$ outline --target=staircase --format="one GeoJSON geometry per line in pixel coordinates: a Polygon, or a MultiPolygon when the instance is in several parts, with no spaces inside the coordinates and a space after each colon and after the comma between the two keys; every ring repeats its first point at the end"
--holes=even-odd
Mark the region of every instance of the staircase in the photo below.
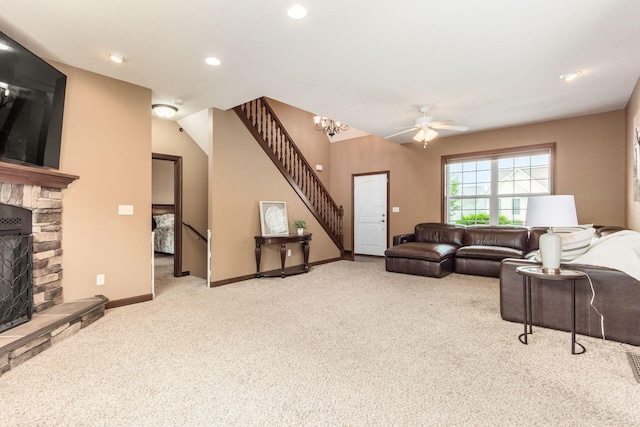
{"type": "Polygon", "coordinates": [[[290,184],[339,249],[342,257],[344,253],[343,238],[343,207],[337,205],[277,117],[265,98],[261,98],[247,102],[234,108],[237,115],[290,184]]]}

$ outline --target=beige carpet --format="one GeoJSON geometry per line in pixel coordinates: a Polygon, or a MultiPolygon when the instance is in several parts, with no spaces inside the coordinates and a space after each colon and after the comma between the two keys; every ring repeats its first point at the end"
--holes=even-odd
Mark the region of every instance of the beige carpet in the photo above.
{"type": "Polygon", "coordinates": [[[640,425],[640,387],[633,375],[625,354],[614,344],[605,345],[599,340],[580,337],[588,353],[572,357],[568,333],[537,328],[527,347],[516,339],[523,326],[499,319],[498,279],[458,275],[434,279],[384,272],[383,264],[342,261],[313,268],[308,274],[281,279],[256,279],[207,290],[199,278],[158,275],[156,301],[109,310],[103,319],[0,377],[0,426],[200,426],[347,425],[351,426],[484,425],[578,425],[619,426],[640,425]]]}

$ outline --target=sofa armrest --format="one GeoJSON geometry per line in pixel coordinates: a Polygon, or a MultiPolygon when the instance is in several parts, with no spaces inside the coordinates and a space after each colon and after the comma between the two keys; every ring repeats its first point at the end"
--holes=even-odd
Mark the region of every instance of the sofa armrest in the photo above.
{"type": "Polygon", "coordinates": [[[414,242],[415,240],[415,233],[411,233],[409,234],[405,234],[393,236],[393,246],[396,246],[400,244],[410,242],[414,242]]]}

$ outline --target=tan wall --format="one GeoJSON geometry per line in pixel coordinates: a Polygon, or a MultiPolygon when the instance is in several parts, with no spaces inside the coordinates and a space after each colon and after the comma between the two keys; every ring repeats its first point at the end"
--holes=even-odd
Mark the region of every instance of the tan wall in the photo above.
{"type": "Polygon", "coordinates": [[[640,232],[640,202],[634,200],[634,191],[633,187],[634,183],[634,171],[633,162],[634,158],[633,147],[634,141],[636,137],[635,126],[640,126],[640,79],[639,79],[627,105],[626,112],[626,130],[625,147],[626,165],[625,169],[626,191],[626,202],[627,228],[640,232]]]}
{"type": "Polygon", "coordinates": [[[152,159],[152,204],[174,204],[174,162],[166,160],[156,159],[152,159]]]}
{"type": "MultiPolygon", "coordinates": [[[[208,218],[207,208],[208,186],[208,157],[191,137],[185,132],[179,132],[180,127],[178,123],[174,121],[153,117],[152,122],[152,148],[154,153],[166,154],[183,157],[183,222],[191,225],[201,234],[206,237],[208,218]]],[[[183,271],[190,271],[191,275],[206,278],[206,242],[198,240],[198,236],[186,227],[183,227],[183,271]]]]}
{"type": "Polygon", "coordinates": [[[61,64],[53,64],[68,76],[64,118],[60,171],[81,176],[63,193],[63,293],[66,301],[102,294],[113,300],[151,294],[151,234],[150,215],[151,193],[151,90],[61,64]],[[134,205],[134,216],[118,216],[119,204],[134,205]],[[105,274],[105,286],[96,286],[96,274],[105,274]]]}
{"type": "Polygon", "coordinates": [[[273,109],[279,119],[291,137],[321,181],[325,188],[330,192],[330,143],[327,137],[324,133],[315,130],[313,120],[314,114],[305,111],[280,102],[272,99],[268,99],[269,104],[273,109]],[[316,171],[316,165],[323,165],[323,171],[316,171]]]}
{"type": "MultiPolygon", "coordinates": [[[[213,236],[211,248],[212,252],[212,280],[216,281],[254,274],[256,269],[254,252],[255,246],[254,236],[260,235],[259,208],[259,200],[286,201],[290,232],[293,230],[293,220],[304,219],[308,224],[308,232],[313,233],[310,254],[310,262],[340,257],[340,252],[329,237],[310,213],[294,191],[241,122],[232,110],[222,111],[213,109],[213,138],[212,155],[210,161],[210,225],[213,236]]],[[[270,270],[279,268],[278,248],[270,246],[263,249],[262,270],[270,270]]],[[[299,245],[291,245],[292,257],[287,258],[287,265],[296,265],[302,263],[302,253],[299,245]]]]}
{"type": "Polygon", "coordinates": [[[352,174],[390,170],[390,206],[400,207],[400,213],[390,213],[389,223],[391,236],[412,231],[415,223],[429,221],[441,221],[442,186],[441,179],[441,157],[447,155],[553,142],[557,143],[557,171],[556,194],[575,194],[579,222],[613,225],[625,225],[624,161],[625,121],[624,110],[522,126],[436,139],[425,148],[421,144],[415,143],[400,145],[372,136],[338,142],[331,144],[331,182],[332,194],[338,203],[345,205],[345,249],[352,249],[352,217],[351,186],[352,174]]]}

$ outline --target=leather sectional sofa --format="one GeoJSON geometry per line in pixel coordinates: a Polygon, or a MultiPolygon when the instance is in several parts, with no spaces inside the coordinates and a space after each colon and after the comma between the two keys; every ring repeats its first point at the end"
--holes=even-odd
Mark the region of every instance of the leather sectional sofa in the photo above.
{"type": "Polygon", "coordinates": [[[524,258],[530,253],[538,249],[538,236],[546,231],[542,229],[533,229],[530,234],[529,228],[502,226],[468,226],[437,223],[422,223],[415,226],[415,233],[393,236],[393,246],[385,251],[386,271],[442,278],[452,272],[493,277],[500,277],[501,261],[506,258],[524,258]]]}
{"type": "MultiPolygon", "coordinates": [[[[547,231],[539,227],[529,230],[524,227],[465,226],[435,223],[416,224],[414,233],[394,236],[393,245],[385,252],[386,271],[436,277],[443,277],[453,272],[494,277],[500,277],[500,313],[504,320],[523,323],[523,277],[516,273],[516,268],[525,265],[540,265],[531,259],[538,248],[538,238],[547,231]]],[[[610,340],[640,346],[640,282],[622,271],[601,267],[571,263],[560,267],[583,271],[588,274],[590,281],[582,280],[576,282],[576,333],[602,338],[600,315],[589,304],[595,291],[594,305],[604,317],[605,337],[610,340]]],[[[532,284],[533,325],[565,331],[571,331],[571,281],[540,281],[534,278],[532,284]]],[[[619,227],[606,227],[596,226],[596,236],[602,236],[623,230],[619,227]]]]}

